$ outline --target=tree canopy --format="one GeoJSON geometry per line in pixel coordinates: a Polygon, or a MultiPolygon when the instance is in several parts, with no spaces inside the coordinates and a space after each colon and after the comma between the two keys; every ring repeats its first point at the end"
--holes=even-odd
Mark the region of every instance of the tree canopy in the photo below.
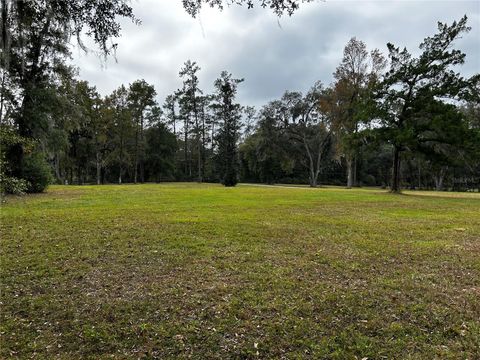
{"type": "MultiPolygon", "coordinates": [[[[309,91],[286,90],[280,98],[271,101],[259,109],[237,102],[237,87],[242,81],[225,70],[213,84],[214,92],[209,94],[200,82],[201,67],[195,61],[187,60],[178,72],[183,85],[159,103],[154,86],[141,79],[119,87],[107,96],[101,96],[95,87],[78,78],[78,70],[68,65],[69,45],[74,38],[83,49],[82,36],[91,36],[101,56],[113,55],[117,46],[114,40],[122,34],[118,18],[125,18],[139,24],[128,1],[10,1],[2,0],[0,123],[2,138],[0,145],[2,192],[42,191],[51,178],[58,183],[75,183],[136,182],[169,180],[221,182],[230,187],[241,181],[308,183],[314,187],[322,183],[344,184],[348,187],[365,185],[390,186],[396,193],[403,187],[472,189],[480,184],[480,138],[478,107],[480,100],[480,74],[465,79],[455,70],[465,62],[465,54],[454,47],[456,39],[470,30],[466,16],[450,24],[438,23],[438,33],[424,39],[419,46],[421,54],[416,58],[407,50],[387,43],[388,57],[377,49],[369,50],[363,41],[352,37],[344,47],[344,53],[329,85],[313,80],[309,91]]],[[[185,0],[181,2],[188,13],[195,17],[204,5],[221,9],[229,5],[261,6],[269,9],[279,16],[293,14],[303,1],[261,0],[257,1],[185,0]]]]}

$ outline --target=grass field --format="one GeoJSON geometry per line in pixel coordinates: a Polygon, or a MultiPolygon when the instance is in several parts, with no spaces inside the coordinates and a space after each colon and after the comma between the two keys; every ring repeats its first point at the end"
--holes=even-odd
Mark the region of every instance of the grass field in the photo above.
{"type": "Polygon", "coordinates": [[[102,359],[111,358],[199,358],[442,359],[480,359],[480,194],[410,193],[394,195],[381,190],[328,188],[313,189],[247,186],[226,188],[216,185],[180,184],[114,186],[52,186],[46,194],[7,199],[1,210],[1,358],[102,359]]]}

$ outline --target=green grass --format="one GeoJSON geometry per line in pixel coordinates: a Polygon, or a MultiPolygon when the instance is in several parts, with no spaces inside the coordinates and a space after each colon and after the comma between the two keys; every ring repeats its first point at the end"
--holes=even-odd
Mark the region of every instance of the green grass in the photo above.
{"type": "Polygon", "coordinates": [[[216,185],[180,184],[114,186],[52,186],[46,194],[7,199],[1,210],[1,334],[0,358],[187,358],[232,358],[411,359],[480,359],[480,195],[424,192],[395,195],[381,190],[328,188],[314,189],[246,186],[226,188],[216,185]]]}

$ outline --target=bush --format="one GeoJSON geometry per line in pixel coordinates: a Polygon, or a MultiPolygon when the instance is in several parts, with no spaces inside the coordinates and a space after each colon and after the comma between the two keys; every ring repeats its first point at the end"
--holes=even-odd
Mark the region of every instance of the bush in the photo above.
{"type": "Polygon", "coordinates": [[[23,179],[17,179],[19,178],[5,176],[4,174],[0,174],[0,192],[2,195],[5,194],[24,195],[28,188],[28,183],[23,179]]]}
{"type": "Polygon", "coordinates": [[[11,147],[20,145],[30,150],[32,144],[30,141],[18,135],[15,129],[10,126],[1,124],[0,127],[0,198],[5,194],[24,195],[28,188],[28,184],[26,180],[12,176],[11,165],[6,158],[6,154],[13,148],[11,147]]]}
{"type": "Polygon", "coordinates": [[[50,167],[42,153],[34,153],[25,157],[23,165],[23,177],[29,184],[27,190],[30,193],[34,193],[43,192],[52,181],[52,177],[50,167]]]}
{"type": "Polygon", "coordinates": [[[363,180],[364,180],[364,184],[367,186],[375,186],[377,184],[376,179],[373,175],[369,174],[365,176],[363,180]]]}
{"type": "Polygon", "coordinates": [[[227,168],[227,171],[222,182],[223,185],[227,187],[231,187],[236,186],[236,185],[238,182],[237,174],[235,169],[231,166],[227,168]]]}

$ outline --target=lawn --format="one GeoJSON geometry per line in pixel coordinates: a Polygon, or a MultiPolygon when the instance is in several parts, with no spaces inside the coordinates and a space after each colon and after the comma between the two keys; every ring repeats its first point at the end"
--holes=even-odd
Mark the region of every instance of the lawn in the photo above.
{"type": "Polygon", "coordinates": [[[306,188],[266,187],[243,185],[233,188],[202,184],[147,184],[115,186],[52,186],[46,194],[7,199],[1,209],[1,335],[0,358],[93,359],[122,358],[284,358],[357,359],[480,359],[480,194],[412,192],[397,196],[378,189],[306,188]]]}

